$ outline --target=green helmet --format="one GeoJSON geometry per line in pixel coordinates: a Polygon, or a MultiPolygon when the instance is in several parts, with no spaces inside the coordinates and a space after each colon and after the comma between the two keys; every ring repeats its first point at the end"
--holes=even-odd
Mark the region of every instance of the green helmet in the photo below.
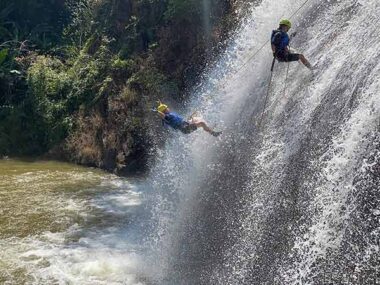
{"type": "Polygon", "coordinates": [[[292,25],[290,21],[291,20],[286,19],[282,19],[280,22],[280,25],[284,25],[288,27],[289,27],[289,30],[292,26],[292,25]]]}

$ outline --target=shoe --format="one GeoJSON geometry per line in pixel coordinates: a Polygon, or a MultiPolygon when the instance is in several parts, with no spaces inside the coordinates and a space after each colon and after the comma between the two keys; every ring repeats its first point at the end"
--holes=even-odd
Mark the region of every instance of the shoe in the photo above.
{"type": "Polygon", "coordinates": [[[213,131],[213,132],[210,133],[215,137],[217,137],[222,134],[221,130],[220,132],[213,131]]]}

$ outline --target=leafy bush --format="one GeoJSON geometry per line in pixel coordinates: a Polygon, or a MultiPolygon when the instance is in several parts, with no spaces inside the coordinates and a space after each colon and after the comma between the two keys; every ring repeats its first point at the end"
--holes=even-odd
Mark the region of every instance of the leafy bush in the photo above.
{"type": "Polygon", "coordinates": [[[8,49],[4,49],[0,50],[0,66],[3,64],[6,59],[7,56],[9,51],[8,49]]]}
{"type": "Polygon", "coordinates": [[[67,69],[61,61],[50,57],[43,56],[39,56],[28,72],[28,76],[27,80],[29,87],[29,92],[35,110],[38,117],[42,120],[42,124],[46,127],[46,143],[49,148],[59,142],[66,137],[71,123],[67,109],[67,96],[72,87],[71,77],[67,74],[67,69]]]}
{"type": "Polygon", "coordinates": [[[97,6],[97,1],[89,0],[70,0],[66,2],[66,6],[71,13],[71,21],[64,30],[63,34],[66,40],[79,49],[82,49],[87,39],[91,36],[91,32],[95,24],[94,20],[97,6]]]}

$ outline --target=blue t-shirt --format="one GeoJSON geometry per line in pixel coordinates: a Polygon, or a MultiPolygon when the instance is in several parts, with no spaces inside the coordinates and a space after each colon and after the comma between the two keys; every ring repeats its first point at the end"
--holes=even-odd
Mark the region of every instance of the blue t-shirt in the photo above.
{"type": "Polygon", "coordinates": [[[174,112],[170,112],[166,114],[163,120],[163,124],[165,125],[169,125],[171,127],[175,129],[179,128],[184,122],[184,120],[181,116],[174,112]]]}
{"type": "Polygon", "coordinates": [[[276,47],[276,51],[277,53],[281,53],[285,52],[286,47],[289,45],[290,41],[289,37],[287,33],[280,30],[275,30],[272,32],[271,43],[276,47]]]}

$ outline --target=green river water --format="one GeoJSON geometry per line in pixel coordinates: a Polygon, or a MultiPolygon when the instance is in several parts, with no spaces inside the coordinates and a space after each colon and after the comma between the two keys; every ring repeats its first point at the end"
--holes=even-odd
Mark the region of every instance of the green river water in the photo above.
{"type": "Polygon", "coordinates": [[[125,276],[126,268],[117,261],[122,255],[125,260],[126,243],[120,233],[128,223],[128,216],[133,208],[140,204],[138,193],[131,191],[132,187],[126,180],[98,170],[57,162],[9,160],[0,160],[0,284],[114,284],[118,284],[127,280],[127,284],[136,284],[131,277],[125,276]]]}

